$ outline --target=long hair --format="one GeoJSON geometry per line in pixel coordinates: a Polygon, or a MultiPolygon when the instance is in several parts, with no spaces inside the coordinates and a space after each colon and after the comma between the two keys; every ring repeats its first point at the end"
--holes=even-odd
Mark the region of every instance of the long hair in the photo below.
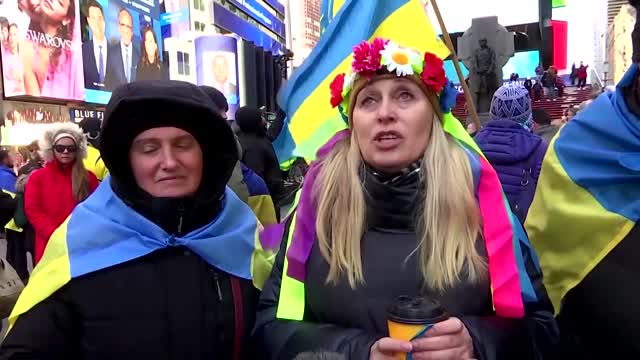
{"type": "MultiPolygon", "coordinates": [[[[418,246],[410,256],[419,256],[419,268],[425,286],[433,290],[441,291],[464,281],[476,282],[486,277],[486,263],[476,250],[476,244],[481,232],[481,223],[478,205],[474,195],[473,177],[469,161],[465,152],[454,138],[444,132],[437,97],[431,93],[428,97],[435,111],[431,132],[431,138],[423,156],[422,167],[424,186],[422,206],[416,217],[416,231],[418,238],[418,246]]],[[[328,283],[335,284],[345,278],[353,289],[364,282],[360,242],[365,232],[366,210],[362,183],[359,174],[363,163],[356,137],[353,132],[351,136],[340,141],[326,157],[320,160],[322,167],[314,191],[317,207],[316,229],[321,253],[329,265],[328,283]]]]}
{"type": "Polygon", "coordinates": [[[143,66],[148,67],[155,67],[160,70],[159,47],[155,33],[152,27],[148,26],[143,29],[142,34],[142,54],[140,58],[140,62],[143,66]],[[156,48],[154,56],[154,63],[150,63],[148,59],[146,47],[146,35],[149,31],[152,35],[153,39],[156,44],[156,48]]]}
{"type": "Polygon", "coordinates": [[[88,173],[84,165],[83,160],[87,155],[87,143],[84,135],[77,125],[70,123],[61,123],[55,127],[46,131],[42,139],[39,144],[41,155],[46,162],[52,161],[55,157],[53,152],[54,140],[60,133],[66,133],[72,136],[77,148],[76,157],[72,167],[72,193],[75,201],[79,203],[86,199],[90,194],[88,173]]]}

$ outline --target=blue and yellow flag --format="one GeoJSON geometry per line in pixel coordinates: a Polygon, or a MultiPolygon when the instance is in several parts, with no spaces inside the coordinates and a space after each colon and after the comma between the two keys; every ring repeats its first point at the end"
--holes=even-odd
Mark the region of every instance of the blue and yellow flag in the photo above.
{"type": "Polygon", "coordinates": [[[525,226],[534,247],[537,251],[544,275],[544,282],[550,298],[557,312],[565,295],[582,281],[629,233],[640,218],[640,158],[640,118],[630,111],[625,101],[623,88],[631,86],[638,71],[638,65],[633,65],[620,83],[616,92],[601,95],[586,109],[582,111],[563,128],[552,142],[545,157],[534,200],[528,214],[525,226]]]}
{"type": "Polygon", "coordinates": [[[330,105],[330,96],[329,85],[336,75],[349,69],[351,65],[353,47],[362,41],[378,37],[387,38],[405,46],[422,52],[429,51],[444,59],[449,55],[449,51],[437,35],[424,10],[424,6],[420,0],[386,0],[382,1],[360,0],[350,0],[342,1],[334,0],[332,4],[327,3],[324,8],[340,9],[331,20],[309,57],[295,72],[279,95],[279,106],[288,114],[287,123],[274,143],[274,147],[280,162],[290,159],[295,155],[310,160],[314,159],[319,148],[323,145],[335,134],[347,126],[339,112],[330,105]],[[341,2],[345,3],[340,7],[341,2]]]}
{"type": "Polygon", "coordinates": [[[63,287],[72,279],[141,257],[163,248],[178,246],[185,246],[216,268],[241,278],[253,281],[254,285],[260,289],[270,274],[275,254],[269,249],[263,248],[257,237],[260,226],[251,210],[227,187],[222,210],[210,224],[181,237],[171,235],[146,218],[134,211],[113,193],[108,176],[91,197],[76,207],[70,216],[52,235],[42,258],[34,270],[27,286],[19,298],[9,319],[11,327],[19,317],[63,287]]]}
{"type": "Polygon", "coordinates": [[[275,206],[266,184],[263,179],[245,165],[241,163],[241,168],[243,176],[243,181],[247,188],[249,194],[248,201],[249,205],[260,222],[264,226],[272,225],[277,223],[277,220],[275,206]]]}

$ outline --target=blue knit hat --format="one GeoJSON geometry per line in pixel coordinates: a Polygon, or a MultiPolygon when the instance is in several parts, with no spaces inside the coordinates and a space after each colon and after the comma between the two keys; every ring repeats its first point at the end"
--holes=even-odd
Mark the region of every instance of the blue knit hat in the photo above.
{"type": "Polygon", "coordinates": [[[533,125],[532,108],[529,93],[522,85],[515,83],[509,83],[499,88],[495,93],[493,97],[490,112],[490,120],[508,120],[516,122],[520,124],[526,129],[531,130],[533,125]]]}

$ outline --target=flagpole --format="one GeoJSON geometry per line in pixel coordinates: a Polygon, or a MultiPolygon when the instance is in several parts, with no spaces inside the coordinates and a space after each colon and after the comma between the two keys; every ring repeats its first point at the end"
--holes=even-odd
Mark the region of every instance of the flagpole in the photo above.
{"type": "MultiPolygon", "coordinates": [[[[452,58],[453,63],[457,73],[461,86],[462,86],[468,110],[476,127],[476,131],[480,131],[481,124],[468,86],[464,78],[455,49],[453,48],[453,44],[445,25],[436,0],[427,0],[427,4],[430,3],[432,5],[442,32],[445,44],[449,48],[452,58]]],[[[428,16],[427,6],[422,6],[426,16],[428,16]]]]}

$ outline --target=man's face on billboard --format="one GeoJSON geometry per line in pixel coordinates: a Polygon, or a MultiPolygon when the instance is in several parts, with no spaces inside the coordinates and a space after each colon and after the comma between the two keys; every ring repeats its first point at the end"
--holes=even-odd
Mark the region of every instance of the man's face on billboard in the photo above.
{"type": "Polygon", "coordinates": [[[121,11],[119,15],[119,30],[121,35],[122,43],[126,46],[130,46],[133,34],[133,26],[132,19],[129,13],[125,11],[121,11]]]}
{"type": "Polygon", "coordinates": [[[213,71],[216,82],[223,84],[227,81],[228,77],[228,63],[226,57],[222,56],[223,55],[219,55],[214,58],[213,71]]]}
{"type": "Polygon", "coordinates": [[[93,6],[88,8],[88,12],[87,21],[94,37],[98,40],[103,40],[105,36],[105,23],[103,14],[101,9],[97,7],[93,6]]]}

